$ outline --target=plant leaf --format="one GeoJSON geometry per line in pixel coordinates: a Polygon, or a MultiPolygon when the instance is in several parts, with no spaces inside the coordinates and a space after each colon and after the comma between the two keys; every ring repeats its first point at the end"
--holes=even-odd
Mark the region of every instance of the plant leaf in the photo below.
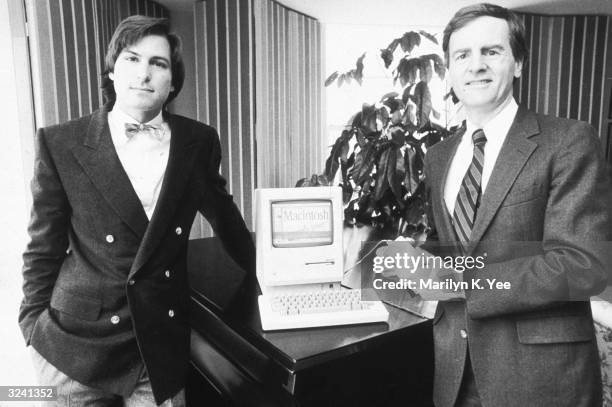
{"type": "Polygon", "coordinates": [[[444,79],[446,72],[446,68],[444,64],[444,62],[441,56],[437,54],[427,54],[420,57],[423,60],[431,61],[431,63],[433,63],[434,70],[441,80],[445,80],[444,79]]]}
{"type": "Polygon", "coordinates": [[[381,49],[381,55],[380,55],[384,62],[385,68],[389,68],[393,60],[393,54],[395,51],[398,45],[400,40],[398,39],[394,39],[385,49],[381,49]]]}
{"type": "Polygon", "coordinates": [[[352,70],[351,73],[351,78],[352,78],[360,85],[362,85],[363,81],[363,76],[362,72],[356,70],[352,70]]]}
{"type": "Polygon", "coordinates": [[[320,186],[328,186],[331,184],[329,179],[323,174],[319,174],[318,176],[317,174],[317,185],[320,186]]]}
{"type": "Polygon", "coordinates": [[[343,130],[340,137],[336,141],[332,147],[329,157],[326,161],[324,174],[329,180],[333,180],[338,169],[339,163],[339,159],[341,159],[343,153],[346,154],[348,153],[348,143],[350,139],[351,135],[349,131],[343,130]]]}
{"type": "Polygon", "coordinates": [[[429,123],[429,116],[431,112],[432,108],[431,95],[428,87],[426,82],[422,81],[416,84],[413,95],[411,95],[411,98],[414,102],[418,113],[417,118],[417,127],[422,128],[429,123]]]}
{"type": "Polygon", "coordinates": [[[376,184],[374,192],[374,200],[379,201],[389,186],[387,182],[386,173],[392,149],[390,146],[381,153],[380,159],[378,160],[376,178],[376,184]]]}
{"type": "Polygon", "coordinates": [[[398,97],[399,95],[399,93],[394,91],[387,93],[380,98],[380,102],[383,102],[388,99],[394,99],[398,97]]]}
{"type": "Polygon", "coordinates": [[[452,88],[451,88],[449,92],[445,95],[443,99],[446,101],[450,96],[453,103],[453,104],[457,104],[459,101],[459,100],[456,96],[452,88]]]}
{"type": "Polygon", "coordinates": [[[366,146],[359,151],[356,155],[355,160],[355,164],[351,172],[351,175],[357,185],[361,185],[366,179],[370,174],[374,167],[375,163],[376,150],[372,144],[366,144],[366,146]]]}
{"type": "Polygon", "coordinates": [[[381,49],[380,56],[384,63],[385,68],[389,68],[393,60],[393,53],[387,49],[381,49]]]}
{"type": "Polygon", "coordinates": [[[389,158],[387,164],[387,172],[386,170],[387,181],[395,198],[400,206],[403,207],[403,196],[401,187],[401,183],[403,180],[405,171],[404,168],[404,160],[398,146],[393,146],[390,150],[389,158]]]}
{"type": "Polygon", "coordinates": [[[360,126],[366,130],[366,134],[372,133],[377,131],[376,121],[377,113],[376,109],[374,105],[363,104],[362,108],[361,117],[361,121],[360,126]]]}
{"type": "Polygon", "coordinates": [[[325,81],[325,87],[327,87],[333,83],[335,81],[339,74],[338,71],[334,71],[325,81]]]}
{"type": "Polygon", "coordinates": [[[406,109],[404,110],[404,114],[402,118],[402,122],[401,122],[407,131],[413,131],[418,129],[415,124],[417,119],[416,118],[416,111],[414,103],[410,103],[406,105],[406,109]]]}
{"type": "Polygon", "coordinates": [[[366,53],[363,53],[356,61],[356,72],[359,72],[357,73],[362,74],[364,66],[363,62],[364,56],[365,58],[366,53]]]}
{"type": "Polygon", "coordinates": [[[412,84],[416,82],[417,75],[421,68],[421,60],[418,58],[403,58],[399,63],[395,71],[394,82],[398,79],[400,80],[400,84],[404,87],[408,84],[412,84]]]}
{"type": "Polygon", "coordinates": [[[397,98],[385,98],[382,103],[389,108],[390,113],[394,113],[398,110],[403,109],[404,106],[401,99],[397,98]]]}
{"type": "Polygon", "coordinates": [[[408,224],[414,227],[414,231],[416,232],[419,226],[423,221],[425,214],[425,208],[422,199],[418,198],[410,199],[410,203],[411,204],[407,205],[404,217],[408,224]]]}
{"type": "Polygon", "coordinates": [[[389,111],[384,107],[382,107],[377,109],[377,114],[376,118],[382,123],[382,128],[385,129],[389,121],[389,111]]]}
{"type": "Polygon", "coordinates": [[[409,194],[413,195],[416,190],[418,186],[418,172],[416,160],[417,154],[418,154],[414,148],[407,148],[405,156],[405,170],[404,185],[409,194]]]}
{"type": "Polygon", "coordinates": [[[403,103],[407,106],[409,101],[411,97],[411,93],[414,88],[414,85],[412,85],[405,88],[402,95],[402,99],[403,103]]]}
{"type": "Polygon", "coordinates": [[[435,36],[423,30],[420,30],[419,33],[422,36],[426,38],[431,41],[437,45],[439,44],[437,38],[436,40],[435,36]]]}
{"type": "Polygon", "coordinates": [[[421,38],[419,34],[413,31],[409,31],[411,32],[407,32],[401,37],[400,42],[402,49],[405,53],[411,53],[415,46],[419,46],[421,42],[421,38]]]}
{"type": "Polygon", "coordinates": [[[404,111],[400,109],[396,109],[391,115],[391,123],[393,126],[397,126],[401,124],[404,111]]]}
{"type": "Polygon", "coordinates": [[[436,109],[432,107],[432,113],[435,119],[440,119],[440,114],[436,109]]]}
{"type": "Polygon", "coordinates": [[[343,185],[350,185],[350,182],[348,182],[348,170],[354,165],[355,159],[355,154],[353,151],[346,161],[341,161],[340,164],[341,174],[343,182],[343,185]]]}
{"type": "Polygon", "coordinates": [[[391,128],[390,127],[389,132],[391,136],[390,138],[392,142],[395,146],[399,147],[403,146],[406,140],[404,129],[400,126],[395,126],[391,128]]]}
{"type": "Polygon", "coordinates": [[[345,78],[345,74],[344,73],[340,75],[339,76],[337,80],[337,86],[340,87],[341,87],[344,82],[345,78]]]}
{"type": "Polygon", "coordinates": [[[359,127],[354,127],[353,129],[353,133],[355,134],[357,142],[360,148],[363,148],[366,144],[368,140],[365,136],[363,129],[359,127]]]}
{"type": "Polygon", "coordinates": [[[309,184],[310,180],[307,178],[300,178],[302,179],[298,180],[295,186],[296,187],[304,187],[309,186],[309,184]]]}
{"type": "Polygon", "coordinates": [[[344,183],[342,186],[343,197],[343,201],[345,204],[349,201],[352,196],[353,192],[353,189],[350,183],[344,183]]]}

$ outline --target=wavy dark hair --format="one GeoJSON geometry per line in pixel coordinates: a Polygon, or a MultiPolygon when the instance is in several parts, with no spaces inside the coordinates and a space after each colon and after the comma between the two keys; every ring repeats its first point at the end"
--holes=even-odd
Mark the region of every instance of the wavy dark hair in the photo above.
{"type": "Polygon", "coordinates": [[[115,102],[116,96],[113,82],[109,77],[109,73],[113,72],[116,60],[123,49],[136,43],[146,36],[153,35],[157,35],[165,37],[170,45],[171,59],[172,85],[175,88],[170,93],[164,105],[170,103],[179,93],[183,85],[185,74],[184,63],[181,54],[181,39],[175,34],[170,32],[169,23],[167,19],[163,18],[156,18],[139,15],[133,15],[121,21],[115,30],[108,46],[105,58],[104,72],[102,74],[101,88],[106,102],[115,102]]]}
{"type": "Polygon", "coordinates": [[[460,29],[477,18],[485,16],[493,17],[503,19],[508,23],[509,31],[509,41],[515,61],[521,61],[524,67],[528,54],[528,49],[524,24],[517,14],[503,7],[487,3],[480,3],[461,8],[453,17],[449,22],[444,30],[442,47],[445,55],[445,59],[447,67],[449,62],[449,52],[448,48],[450,39],[452,33],[460,29]]]}

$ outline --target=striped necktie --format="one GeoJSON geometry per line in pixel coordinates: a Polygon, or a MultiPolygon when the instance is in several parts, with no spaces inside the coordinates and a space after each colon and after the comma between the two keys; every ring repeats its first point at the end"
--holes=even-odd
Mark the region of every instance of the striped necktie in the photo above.
{"type": "Polygon", "coordinates": [[[455,230],[464,250],[467,251],[470,238],[481,196],[481,183],[484,160],[484,147],[487,140],[485,135],[482,129],[477,129],[472,136],[474,146],[472,162],[462,182],[457,198],[453,215],[453,223],[455,230]]]}

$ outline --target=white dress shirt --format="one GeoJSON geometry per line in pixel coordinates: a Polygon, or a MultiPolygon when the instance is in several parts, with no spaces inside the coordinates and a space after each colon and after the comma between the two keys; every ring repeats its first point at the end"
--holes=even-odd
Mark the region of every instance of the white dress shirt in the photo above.
{"type": "Polygon", "coordinates": [[[449,214],[453,215],[457,196],[459,192],[463,179],[472,161],[474,144],[473,146],[472,134],[480,128],[484,131],[487,140],[484,150],[484,162],[481,183],[481,189],[484,196],[488,182],[492,173],[494,166],[506,137],[518,110],[518,106],[513,98],[497,115],[486,123],[483,127],[478,127],[466,119],[466,131],[462,137],[455,154],[450,165],[445,184],[444,197],[449,214]]]}
{"type": "Polygon", "coordinates": [[[148,218],[151,219],[159,196],[167,164],[169,153],[171,133],[169,126],[163,120],[161,112],[153,119],[145,124],[152,125],[161,125],[163,130],[158,140],[146,132],[138,132],[130,138],[125,133],[125,123],[140,123],[115,106],[108,114],[108,123],[113,143],[122,165],[136,193],[142,204],[148,218]]]}

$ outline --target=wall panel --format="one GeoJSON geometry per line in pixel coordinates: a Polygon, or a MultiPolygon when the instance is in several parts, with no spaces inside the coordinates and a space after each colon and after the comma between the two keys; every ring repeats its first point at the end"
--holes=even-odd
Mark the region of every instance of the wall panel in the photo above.
{"type": "MultiPolygon", "coordinates": [[[[247,226],[252,227],[252,192],[255,187],[255,153],[254,130],[255,111],[254,90],[254,73],[252,5],[252,0],[209,0],[194,3],[195,78],[196,88],[197,119],[218,129],[222,148],[222,158],[221,173],[228,182],[227,187],[244,216],[247,226]]],[[[212,236],[212,229],[202,217],[197,217],[191,237],[212,236]]]]}
{"type": "MultiPolygon", "coordinates": [[[[612,75],[610,40],[612,34],[610,24],[611,16],[545,16],[522,14],[529,38],[530,52],[526,71],[515,86],[518,101],[537,112],[586,121],[592,124],[598,131],[604,145],[610,150],[610,124],[612,119],[607,112],[611,96],[609,81],[612,75]]],[[[608,160],[612,158],[608,151],[608,160]]]]}
{"type": "Polygon", "coordinates": [[[259,148],[257,152],[257,186],[262,187],[291,187],[301,178],[320,173],[323,167],[326,142],[323,136],[323,107],[322,103],[323,83],[322,77],[321,26],[316,20],[269,0],[253,0],[255,16],[256,71],[256,103],[259,119],[256,123],[256,137],[259,148]]]}
{"type": "MultiPolygon", "coordinates": [[[[322,67],[319,22],[270,0],[205,0],[194,4],[194,25],[196,64],[196,92],[198,119],[218,129],[223,150],[222,173],[228,182],[228,188],[241,210],[249,227],[253,227],[252,206],[253,192],[256,187],[292,187],[298,179],[322,170],[324,145],[321,119],[322,67]]],[[[193,236],[207,236],[211,234],[209,225],[201,218],[196,223],[193,236]]]]}

